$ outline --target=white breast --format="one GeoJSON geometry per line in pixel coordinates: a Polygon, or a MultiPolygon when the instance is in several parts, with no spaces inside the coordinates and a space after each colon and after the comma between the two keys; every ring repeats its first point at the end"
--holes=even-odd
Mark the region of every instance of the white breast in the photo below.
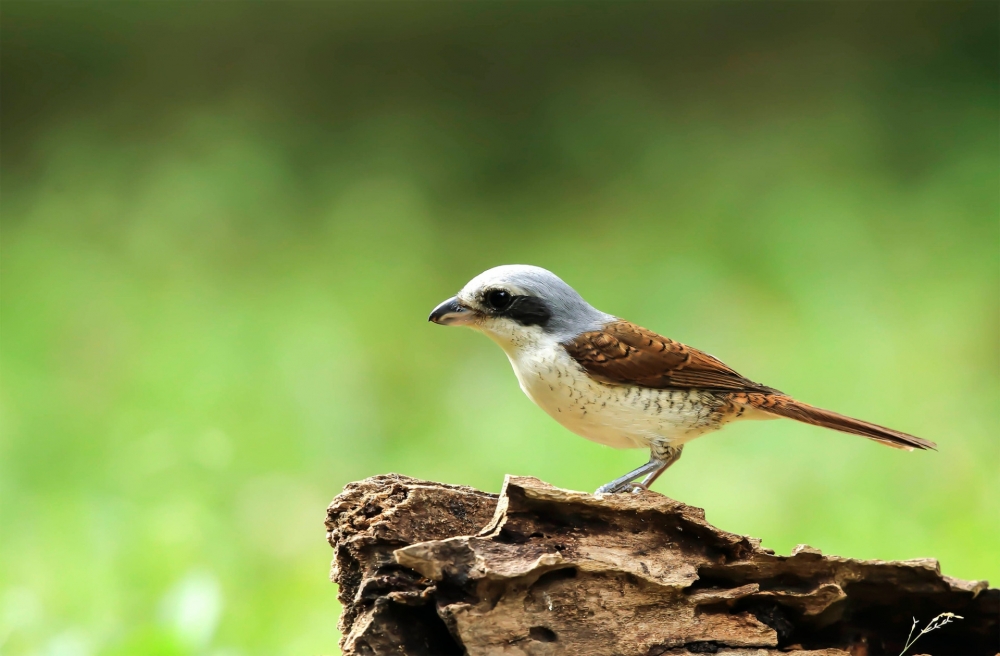
{"type": "Polygon", "coordinates": [[[524,393],[558,422],[576,434],[596,442],[617,448],[648,447],[653,440],[666,440],[673,444],[681,444],[720,426],[714,403],[702,393],[683,390],[663,390],[602,384],[591,379],[555,339],[538,330],[527,340],[521,339],[515,344],[498,341],[507,354],[524,393]]]}

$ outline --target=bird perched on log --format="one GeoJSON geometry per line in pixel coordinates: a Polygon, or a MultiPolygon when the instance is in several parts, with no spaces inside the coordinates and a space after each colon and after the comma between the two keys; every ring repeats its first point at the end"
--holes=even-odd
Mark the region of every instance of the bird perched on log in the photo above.
{"type": "Polygon", "coordinates": [[[885,427],[805,404],[775,389],[747,379],[715,357],[592,307],[571,287],[549,270],[527,265],[505,265],[485,271],[468,282],[456,296],[441,303],[431,313],[428,320],[443,325],[463,325],[479,330],[499,344],[508,357],[524,394],[565,427],[586,439],[617,448],[649,448],[651,457],[646,464],[598,488],[597,494],[647,489],[680,456],[685,443],[736,420],[785,418],[863,436],[898,449],[936,449],[933,442],[885,427]]]}

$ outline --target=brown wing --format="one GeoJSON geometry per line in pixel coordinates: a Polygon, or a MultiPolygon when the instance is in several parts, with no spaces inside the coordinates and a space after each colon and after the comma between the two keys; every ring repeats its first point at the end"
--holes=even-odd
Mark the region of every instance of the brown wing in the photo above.
{"type": "Polygon", "coordinates": [[[625,321],[621,320],[607,324],[602,330],[584,333],[564,345],[567,351],[591,377],[606,383],[657,388],[694,388],[718,390],[732,390],[777,393],[777,391],[746,379],[717,359],[710,355],[625,321]]]}
{"type": "Polygon", "coordinates": [[[896,448],[911,449],[933,449],[937,446],[930,441],[905,433],[802,403],[776,390],[748,380],[712,356],[625,321],[616,321],[605,326],[602,330],[585,333],[563,346],[591,377],[606,383],[657,388],[703,389],[723,392],[723,398],[734,407],[747,406],[766,413],[853,434],[861,435],[896,448]]]}

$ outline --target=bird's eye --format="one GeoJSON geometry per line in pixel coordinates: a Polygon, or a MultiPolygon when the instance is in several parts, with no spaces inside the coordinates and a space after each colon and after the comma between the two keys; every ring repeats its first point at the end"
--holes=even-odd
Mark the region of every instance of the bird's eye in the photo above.
{"type": "Polygon", "coordinates": [[[490,291],[486,296],[486,302],[493,310],[502,310],[509,306],[512,300],[512,295],[506,290],[499,289],[490,291]]]}

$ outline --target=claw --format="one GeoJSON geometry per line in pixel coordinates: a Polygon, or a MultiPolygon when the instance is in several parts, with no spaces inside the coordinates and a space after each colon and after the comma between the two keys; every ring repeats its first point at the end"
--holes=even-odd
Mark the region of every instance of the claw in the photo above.
{"type": "Polygon", "coordinates": [[[665,470],[680,457],[683,446],[672,447],[668,444],[662,445],[658,448],[652,449],[649,462],[634,470],[600,487],[595,491],[595,495],[623,492],[638,493],[648,490],[650,486],[657,478],[665,470]],[[638,477],[643,477],[640,482],[634,482],[638,477]]]}
{"type": "Polygon", "coordinates": [[[625,491],[634,492],[637,485],[640,489],[646,489],[645,481],[638,483],[633,482],[636,478],[645,476],[662,468],[664,463],[656,459],[651,459],[650,461],[635,470],[600,487],[596,490],[595,494],[601,494],[616,493],[625,491]]]}
{"type": "Polygon", "coordinates": [[[626,481],[627,482],[618,482],[617,484],[614,482],[606,484],[598,488],[595,492],[595,494],[629,493],[639,493],[646,490],[646,487],[639,483],[626,481]]]}

